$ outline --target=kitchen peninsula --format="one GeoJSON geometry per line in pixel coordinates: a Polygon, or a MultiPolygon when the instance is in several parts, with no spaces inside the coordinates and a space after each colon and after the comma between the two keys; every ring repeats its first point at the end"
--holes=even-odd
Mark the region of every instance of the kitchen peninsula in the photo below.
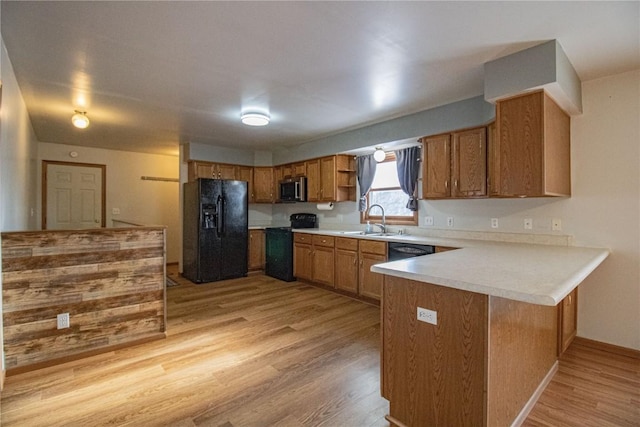
{"type": "Polygon", "coordinates": [[[374,265],[371,270],[385,275],[382,295],[382,394],[390,403],[389,421],[396,426],[450,425],[497,426],[519,425],[557,369],[558,354],[562,351],[559,336],[562,328],[558,306],[566,298],[571,299],[575,289],[608,255],[608,250],[600,249],[487,242],[443,253],[374,265]]]}

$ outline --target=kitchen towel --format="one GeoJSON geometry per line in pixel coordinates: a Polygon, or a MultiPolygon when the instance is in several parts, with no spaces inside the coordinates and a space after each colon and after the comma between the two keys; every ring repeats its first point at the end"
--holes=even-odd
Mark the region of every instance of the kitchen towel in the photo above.
{"type": "Polygon", "coordinates": [[[333,210],[334,206],[334,203],[332,202],[328,202],[330,203],[318,203],[317,205],[317,209],[323,211],[329,210],[333,210]]]}

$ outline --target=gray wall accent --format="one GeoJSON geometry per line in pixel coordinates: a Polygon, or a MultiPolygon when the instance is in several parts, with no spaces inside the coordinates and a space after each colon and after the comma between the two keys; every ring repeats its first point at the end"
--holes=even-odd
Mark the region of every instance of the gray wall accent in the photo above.
{"type": "Polygon", "coordinates": [[[385,143],[436,134],[452,130],[484,125],[495,118],[495,108],[481,96],[478,96],[405,116],[308,142],[298,146],[273,152],[273,164],[283,164],[311,158],[320,157],[385,143]]]}
{"type": "Polygon", "coordinates": [[[184,161],[197,160],[224,163],[252,166],[254,165],[254,152],[250,150],[244,150],[191,142],[184,145],[184,161]]]}
{"type": "Polygon", "coordinates": [[[555,101],[568,113],[573,115],[582,113],[582,106],[581,83],[579,78],[561,46],[557,40],[552,40],[507,56],[485,63],[484,68],[484,96],[487,101],[491,102],[536,88],[544,88],[555,101]]]}

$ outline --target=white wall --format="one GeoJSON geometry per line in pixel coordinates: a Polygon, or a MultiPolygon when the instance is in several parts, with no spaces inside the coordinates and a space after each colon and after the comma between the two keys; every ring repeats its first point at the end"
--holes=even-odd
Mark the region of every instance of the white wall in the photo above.
{"type": "MultiPolygon", "coordinates": [[[[72,162],[102,164],[106,165],[106,227],[112,227],[112,219],[122,219],[149,225],[167,225],[167,262],[178,262],[180,250],[179,195],[179,182],[142,180],[141,176],[179,179],[179,160],[177,156],[157,155],[40,142],[38,146],[38,174],[42,171],[41,164],[43,160],[65,161],[72,162]],[[70,151],[76,151],[79,155],[75,159],[69,156],[70,151]],[[112,215],[112,208],[119,208],[120,215],[112,215]]],[[[40,181],[39,179],[37,194],[41,194],[40,181]]],[[[42,209],[38,200],[38,210],[42,209]]]]}
{"type": "Polygon", "coordinates": [[[36,167],[37,145],[36,138],[10,61],[3,42],[1,48],[2,102],[0,136],[0,231],[28,230],[37,228],[36,203],[36,167]]]}
{"type": "MultiPolygon", "coordinates": [[[[0,40],[0,80],[2,84],[2,93],[0,115],[0,231],[28,230],[37,228],[35,211],[36,205],[36,172],[35,163],[37,146],[35,137],[21,93],[16,80],[12,65],[8,57],[4,43],[0,40]]],[[[0,352],[2,361],[2,369],[4,372],[4,360],[2,326],[2,309],[0,305],[0,352]]],[[[2,294],[1,257],[0,258],[0,295],[2,294]]]]}

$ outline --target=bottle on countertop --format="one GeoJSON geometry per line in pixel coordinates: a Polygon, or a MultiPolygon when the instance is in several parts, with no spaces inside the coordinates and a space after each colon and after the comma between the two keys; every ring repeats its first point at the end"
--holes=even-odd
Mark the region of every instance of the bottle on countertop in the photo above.
{"type": "Polygon", "coordinates": [[[367,234],[372,232],[372,227],[370,223],[370,221],[367,221],[366,227],[365,229],[365,233],[367,234]]]}

